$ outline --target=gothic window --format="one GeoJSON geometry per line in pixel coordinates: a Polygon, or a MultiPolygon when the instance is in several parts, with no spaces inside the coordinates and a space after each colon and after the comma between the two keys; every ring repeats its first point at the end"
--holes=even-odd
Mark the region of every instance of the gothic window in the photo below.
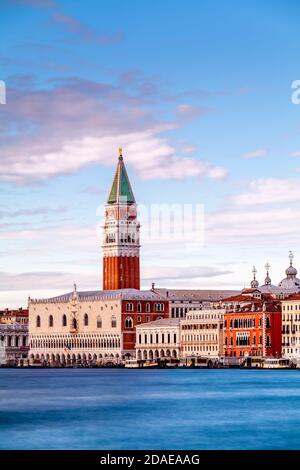
{"type": "Polygon", "coordinates": [[[266,317],[266,328],[269,329],[270,327],[270,318],[268,317],[266,317]]]}
{"type": "Polygon", "coordinates": [[[137,310],[139,314],[140,313],[142,312],[142,306],[140,302],[139,302],[137,306],[137,310]]]}
{"type": "Polygon", "coordinates": [[[133,303],[127,303],[126,306],[126,311],[130,311],[129,312],[133,311],[133,303]]]}
{"type": "Polygon", "coordinates": [[[74,318],[73,317],[72,323],[72,327],[73,329],[77,329],[77,320],[74,318]]]}
{"type": "Polygon", "coordinates": [[[67,318],[65,314],[64,314],[62,318],[62,326],[65,327],[67,326],[67,318]]]}
{"type": "Polygon", "coordinates": [[[147,303],[146,306],[146,312],[149,313],[150,311],[150,303],[147,303]]]}
{"type": "Polygon", "coordinates": [[[53,327],[53,317],[51,314],[49,317],[49,327],[53,327]]]}
{"type": "Polygon", "coordinates": [[[111,326],[112,328],[116,328],[117,326],[117,321],[115,316],[112,316],[111,319],[111,326]]]}
{"type": "Polygon", "coordinates": [[[84,326],[88,326],[89,321],[88,314],[85,314],[84,317],[84,326]]]}
{"type": "Polygon", "coordinates": [[[133,319],[131,317],[127,317],[125,321],[125,328],[130,329],[134,328],[133,327],[133,319]]]}
{"type": "Polygon", "coordinates": [[[102,328],[102,320],[101,316],[97,316],[97,328],[102,328]]]}
{"type": "Polygon", "coordinates": [[[39,315],[36,317],[36,327],[41,327],[41,319],[39,315]]]}

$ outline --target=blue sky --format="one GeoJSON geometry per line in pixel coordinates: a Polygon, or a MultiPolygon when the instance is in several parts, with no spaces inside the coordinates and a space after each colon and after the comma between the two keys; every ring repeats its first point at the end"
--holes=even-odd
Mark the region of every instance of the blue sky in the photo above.
{"type": "Polygon", "coordinates": [[[101,287],[101,240],[96,229],[99,219],[97,211],[107,196],[116,164],[118,147],[123,146],[125,160],[136,198],[141,205],[161,204],[202,204],[204,208],[204,242],[161,242],[142,238],[142,286],[149,287],[153,279],[160,286],[199,288],[239,288],[250,283],[252,264],[257,265],[259,281],[265,277],[264,263],[270,261],[272,282],[279,283],[288,264],[288,250],[294,250],[295,265],[299,267],[300,191],[299,178],[300,160],[300,105],[291,104],[292,82],[300,78],[299,61],[299,4],[295,1],[191,1],[136,1],[2,0],[0,8],[0,77],[7,85],[7,103],[0,106],[0,241],[0,307],[26,305],[27,296],[46,296],[69,289],[75,280],[81,289],[101,287]]]}

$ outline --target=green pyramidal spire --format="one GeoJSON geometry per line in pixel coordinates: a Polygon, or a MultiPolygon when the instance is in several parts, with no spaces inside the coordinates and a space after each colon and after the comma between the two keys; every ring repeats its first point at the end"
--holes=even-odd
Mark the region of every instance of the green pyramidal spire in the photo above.
{"type": "Polygon", "coordinates": [[[125,203],[135,203],[135,199],[133,193],[129,180],[123,159],[122,153],[122,149],[119,149],[119,159],[116,171],[110,193],[107,202],[109,204],[113,204],[122,202],[125,203]]]}

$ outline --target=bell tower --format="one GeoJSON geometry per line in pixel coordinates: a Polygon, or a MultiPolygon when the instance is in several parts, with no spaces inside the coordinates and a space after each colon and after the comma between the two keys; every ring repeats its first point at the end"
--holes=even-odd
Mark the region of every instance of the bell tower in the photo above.
{"type": "Polygon", "coordinates": [[[117,167],[107,202],[105,208],[105,221],[103,229],[103,290],[112,290],[128,288],[140,289],[140,267],[139,254],[140,250],[139,239],[139,235],[140,225],[137,219],[137,206],[126,170],[121,149],[119,149],[119,157],[117,167]]]}

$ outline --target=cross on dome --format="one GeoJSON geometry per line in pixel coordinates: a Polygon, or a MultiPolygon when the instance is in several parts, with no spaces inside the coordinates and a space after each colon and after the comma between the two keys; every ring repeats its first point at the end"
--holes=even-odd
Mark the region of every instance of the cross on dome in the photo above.
{"type": "Polygon", "coordinates": [[[271,279],[269,275],[269,270],[271,266],[270,265],[268,261],[265,265],[266,272],[265,285],[271,285],[271,279]]]}

